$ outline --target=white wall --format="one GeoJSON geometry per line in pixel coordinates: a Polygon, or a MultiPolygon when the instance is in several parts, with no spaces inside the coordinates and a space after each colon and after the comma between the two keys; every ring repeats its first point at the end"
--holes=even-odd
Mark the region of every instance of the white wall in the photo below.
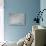
{"type": "MultiPolygon", "coordinates": [[[[40,21],[40,25],[42,25],[46,27],[46,10],[43,12],[42,18],[43,16],[43,21],[44,22],[40,21]]],[[[46,0],[40,0],[40,10],[43,11],[41,10],[46,9],[46,4],[46,0]]]]}
{"type": "MultiPolygon", "coordinates": [[[[46,9],[46,0],[40,0],[40,7],[41,11],[44,9],[46,9]]],[[[40,25],[46,26],[46,11],[43,12],[43,17],[44,21],[42,21],[44,22],[40,21],[40,25]]]]}
{"type": "Polygon", "coordinates": [[[0,0],[0,42],[4,41],[4,10],[3,5],[4,7],[3,0],[0,0]]]}

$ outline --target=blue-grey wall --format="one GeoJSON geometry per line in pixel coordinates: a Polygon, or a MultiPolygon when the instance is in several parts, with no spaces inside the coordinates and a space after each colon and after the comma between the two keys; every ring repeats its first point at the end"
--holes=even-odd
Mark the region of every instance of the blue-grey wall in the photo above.
{"type": "Polygon", "coordinates": [[[32,26],[32,22],[34,18],[35,16],[36,18],[36,14],[35,14],[38,10],[39,12],[40,6],[40,0],[4,0],[4,30],[5,40],[10,41],[17,41],[21,38],[25,36],[30,30],[31,32],[32,26]],[[26,26],[10,26],[9,23],[9,13],[11,12],[13,12],[18,13],[16,12],[24,13],[26,16],[26,26]]]}

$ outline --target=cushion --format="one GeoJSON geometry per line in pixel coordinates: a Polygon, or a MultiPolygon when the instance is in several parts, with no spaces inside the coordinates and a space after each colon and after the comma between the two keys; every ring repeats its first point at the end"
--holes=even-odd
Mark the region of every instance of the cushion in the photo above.
{"type": "Polygon", "coordinates": [[[25,37],[23,38],[22,38],[17,42],[17,46],[23,46],[24,41],[25,37]]]}

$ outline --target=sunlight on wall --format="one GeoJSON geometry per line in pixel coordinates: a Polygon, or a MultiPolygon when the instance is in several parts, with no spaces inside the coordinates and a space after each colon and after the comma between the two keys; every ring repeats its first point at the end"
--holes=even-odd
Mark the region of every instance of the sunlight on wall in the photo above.
{"type": "Polygon", "coordinates": [[[3,9],[4,3],[3,2],[5,1],[1,0],[0,1],[0,42],[4,41],[4,7],[3,9]]]}

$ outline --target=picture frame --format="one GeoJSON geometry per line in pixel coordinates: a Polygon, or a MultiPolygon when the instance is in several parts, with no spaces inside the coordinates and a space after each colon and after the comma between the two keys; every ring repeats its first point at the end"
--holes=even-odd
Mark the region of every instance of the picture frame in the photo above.
{"type": "Polygon", "coordinates": [[[9,24],[12,25],[18,26],[22,26],[26,25],[26,15],[25,17],[24,13],[17,13],[15,14],[11,14],[9,17],[9,24]]]}

